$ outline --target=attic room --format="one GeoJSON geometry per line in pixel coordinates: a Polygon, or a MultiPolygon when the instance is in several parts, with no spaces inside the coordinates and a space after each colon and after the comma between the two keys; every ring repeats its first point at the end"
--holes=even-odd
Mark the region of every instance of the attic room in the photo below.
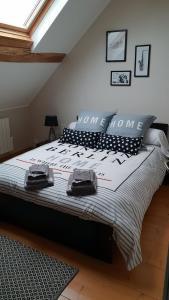
{"type": "Polygon", "coordinates": [[[169,4],[168,0],[156,1],[150,0],[119,2],[112,0],[27,0],[5,1],[1,0],[0,21],[0,226],[0,299],[5,300],[49,300],[53,299],[66,300],[169,300],[169,256],[168,252],[169,238],[169,144],[168,123],[169,67],[168,50],[169,4]]]}

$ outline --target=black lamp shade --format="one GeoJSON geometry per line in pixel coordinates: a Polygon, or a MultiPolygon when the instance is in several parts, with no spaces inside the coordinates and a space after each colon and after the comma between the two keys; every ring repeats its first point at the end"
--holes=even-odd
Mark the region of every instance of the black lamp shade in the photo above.
{"type": "Polygon", "coordinates": [[[58,123],[57,116],[46,116],[45,119],[45,126],[58,126],[58,123]]]}

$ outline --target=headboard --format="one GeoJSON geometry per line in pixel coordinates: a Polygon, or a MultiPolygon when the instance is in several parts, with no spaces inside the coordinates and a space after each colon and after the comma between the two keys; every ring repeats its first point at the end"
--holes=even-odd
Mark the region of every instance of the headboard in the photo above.
{"type": "Polygon", "coordinates": [[[168,133],[168,129],[169,125],[164,123],[153,123],[151,126],[151,128],[159,129],[163,131],[164,131],[164,132],[167,137],[168,133]]]}

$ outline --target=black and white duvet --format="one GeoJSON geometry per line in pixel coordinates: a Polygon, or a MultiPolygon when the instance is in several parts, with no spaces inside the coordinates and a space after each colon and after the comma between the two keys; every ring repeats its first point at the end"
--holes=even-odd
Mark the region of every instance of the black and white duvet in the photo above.
{"type": "Polygon", "coordinates": [[[8,194],[29,201],[84,218],[107,224],[113,227],[114,238],[125,260],[128,270],[132,269],[139,264],[142,260],[140,244],[140,239],[143,217],[151,201],[153,195],[161,183],[165,174],[164,157],[159,147],[148,146],[136,156],[127,155],[119,152],[87,149],[83,147],[73,145],[63,144],[56,141],[16,157],[4,163],[0,164],[0,192],[8,194]],[[87,168],[91,168],[95,170],[98,178],[98,187],[96,195],[79,197],[66,196],[67,180],[74,167],[87,168]],[[25,171],[32,163],[47,163],[54,169],[55,185],[52,187],[37,191],[24,191],[24,181],[25,171]]]}

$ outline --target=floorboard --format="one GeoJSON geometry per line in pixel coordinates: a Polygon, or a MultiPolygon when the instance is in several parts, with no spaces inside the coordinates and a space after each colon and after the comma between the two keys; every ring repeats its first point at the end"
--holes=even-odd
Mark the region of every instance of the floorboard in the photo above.
{"type": "Polygon", "coordinates": [[[143,262],[131,272],[127,272],[122,258],[117,248],[115,251],[112,265],[107,264],[79,253],[75,251],[31,233],[11,225],[5,224],[0,224],[0,233],[5,234],[26,244],[42,251],[52,256],[62,260],[79,268],[79,272],[60,296],[59,300],[112,300],[161,300],[162,296],[169,239],[169,186],[162,186],[155,195],[147,212],[144,219],[141,240],[143,258],[143,262]]]}

